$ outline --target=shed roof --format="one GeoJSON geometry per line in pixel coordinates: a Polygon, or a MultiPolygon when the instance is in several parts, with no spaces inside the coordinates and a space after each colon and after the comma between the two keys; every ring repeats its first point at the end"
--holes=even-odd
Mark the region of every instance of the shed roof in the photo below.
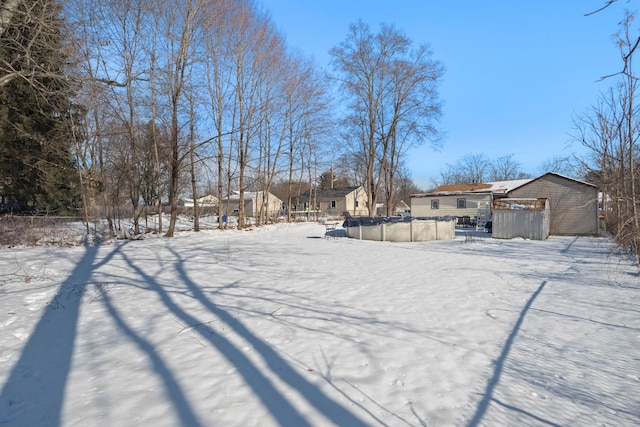
{"type": "Polygon", "coordinates": [[[528,180],[524,183],[516,187],[511,188],[509,191],[516,189],[514,188],[519,188],[525,185],[538,180],[542,179],[547,176],[555,176],[560,178],[566,180],[578,183],[586,186],[593,187],[597,188],[597,186],[588,182],[569,177],[564,175],[553,172],[548,172],[539,177],[532,179],[528,180]]]}
{"type": "Polygon", "coordinates": [[[512,190],[528,183],[535,179],[529,178],[527,179],[510,180],[489,182],[491,191],[495,193],[507,193],[512,190]]]}

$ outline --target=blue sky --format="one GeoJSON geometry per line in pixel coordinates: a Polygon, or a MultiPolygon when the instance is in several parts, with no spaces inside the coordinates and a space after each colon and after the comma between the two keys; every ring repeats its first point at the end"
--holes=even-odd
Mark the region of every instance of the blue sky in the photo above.
{"type": "Polygon", "coordinates": [[[403,31],[416,44],[430,44],[435,58],[447,68],[439,93],[444,106],[439,128],[447,134],[440,150],[427,145],[411,150],[408,162],[413,180],[426,189],[445,167],[467,154],[482,154],[491,160],[511,153],[524,170],[538,175],[540,166],[551,158],[585,151],[578,143],[572,141],[574,117],[585,112],[614,83],[613,79],[599,81],[600,77],[620,71],[620,55],[612,38],[625,8],[633,5],[624,1],[588,18],[583,15],[601,7],[606,0],[535,0],[525,1],[503,0],[478,1],[406,0],[389,1],[367,0],[262,0],[263,7],[270,12],[273,22],[286,38],[289,46],[313,58],[320,67],[329,69],[329,50],[345,39],[349,24],[362,20],[377,32],[381,23],[390,24],[403,31]]]}

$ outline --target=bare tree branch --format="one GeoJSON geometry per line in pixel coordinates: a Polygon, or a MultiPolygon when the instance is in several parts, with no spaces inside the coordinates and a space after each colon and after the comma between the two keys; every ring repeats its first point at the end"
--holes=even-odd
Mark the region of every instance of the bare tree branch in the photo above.
{"type": "Polygon", "coordinates": [[[590,16],[595,14],[607,8],[617,1],[618,0],[608,0],[605,5],[600,8],[596,10],[585,14],[584,16],[590,16]]]}

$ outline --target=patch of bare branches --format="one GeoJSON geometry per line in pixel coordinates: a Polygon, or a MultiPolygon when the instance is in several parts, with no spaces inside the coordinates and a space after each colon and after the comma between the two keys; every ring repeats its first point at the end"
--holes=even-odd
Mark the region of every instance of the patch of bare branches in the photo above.
{"type": "Polygon", "coordinates": [[[29,217],[25,216],[21,216],[5,215],[0,218],[0,246],[6,246],[10,247],[21,246],[53,245],[58,246],[74,246],[80,244],[83,237],[82,233],[75,233],[66,221],[60,218],[40,216],[29,217]]]}

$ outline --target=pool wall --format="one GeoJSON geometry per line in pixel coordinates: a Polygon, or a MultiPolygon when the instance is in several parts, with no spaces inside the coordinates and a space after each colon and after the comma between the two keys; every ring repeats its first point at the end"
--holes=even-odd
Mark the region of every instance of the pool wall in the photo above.
{"type": "Polygon", "coordinates": [[[416,242],[438,240],[449,240],[455,238],[455,219],[413,219],[409,221],[393,222],[383,222],[376,224],[367,225],[359,224],[352,225],[348,224],[344,225],[347,237],[363,240],[398,242],[416,242]]]}

